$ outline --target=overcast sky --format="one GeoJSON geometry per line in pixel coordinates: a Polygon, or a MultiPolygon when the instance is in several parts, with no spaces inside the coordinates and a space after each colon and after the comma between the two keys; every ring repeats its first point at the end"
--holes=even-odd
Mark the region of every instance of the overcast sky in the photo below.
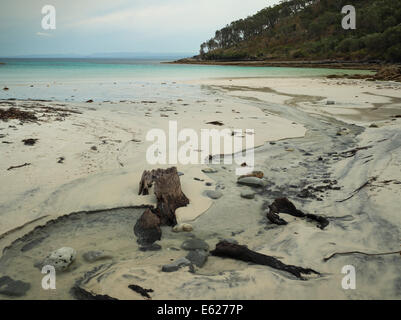
{"type": "Polygon", "coordinates": [[[7,56],[41,54],[82,54],[124,52],[143,52],[166,53],[174,52],[191,53],[197,53],[202,42],[212,37],[216,31],[232,21],[255,13],[265,7],[280,2],[277,0],[119,0],[0,0],[0,56],[7,56]],[[42,30],[41,23],[43,17],[41,10],[44,5],[53,5],[56,9],[56,30],[42,30]]]}

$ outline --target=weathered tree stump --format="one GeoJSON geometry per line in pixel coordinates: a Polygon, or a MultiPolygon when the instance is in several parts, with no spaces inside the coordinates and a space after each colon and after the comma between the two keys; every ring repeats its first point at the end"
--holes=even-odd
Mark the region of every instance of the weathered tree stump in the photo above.
{"type": "Polygon", "coordinates": [[[283,263],[279,260],[273,257],[258,253],[249,249],[245,246],[240,245],[232,243],[225,241],[221,241],[216,245],[216,249],[210,252],[214,256],[225,257],[243,261],[248,262],[254,263],[260,265],[265,265],[271,267],[275,269],[284,271],[290,273],[300,279],[304,279],[301,274],[315,274],[319,275],[320,273],[312,269],[295,266],[291,265],[287,265],[283,263]]]}
{"type": "Polygon", "coordinates": [[[162,234],[160,226],[160,218],[149,209],[147,209],[137,221],[134,227],[134,234],[138,237],[137,242],[142,245],[149,245],[153,244],[156,240],[161,240],[161,234],[162,234]]]}
{"type": "Polygon", "coordinates": [[[180,181],[176,167],[165,169],[160,169],[149,171],[144,171],[140,182],[139,191],[139,195],[149,195],[149,190],[154,183],[154,190],[157,200],[157,206],[155,213],[159,216],[162,225],[175,226],[177,223],[175,213],[177,208],[183,207],[189,204],[189,200],[182,191],[180,181]]]}

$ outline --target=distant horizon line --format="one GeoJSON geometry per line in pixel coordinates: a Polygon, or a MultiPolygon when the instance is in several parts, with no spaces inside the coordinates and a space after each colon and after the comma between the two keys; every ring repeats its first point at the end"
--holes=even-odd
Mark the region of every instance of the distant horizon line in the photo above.
{"type": "Polygon", "coordinates": [[[7,59],[30,58],[128,58],[144,58],[142,59],[151,58],[165,58],[169,57],[174,58],[181,58],[188,57],[196,55],[196,53],[190,52],[168,52],[164,53],[152,52],[125,52],[103,53],[81,54],[70,53],[68,54],[38,54],[16,55],[1,55],[0,59],[7,59]]]}

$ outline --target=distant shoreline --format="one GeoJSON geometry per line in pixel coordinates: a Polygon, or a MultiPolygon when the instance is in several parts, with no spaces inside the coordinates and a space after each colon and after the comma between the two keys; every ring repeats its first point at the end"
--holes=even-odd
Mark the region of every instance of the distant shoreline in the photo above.
{"type": "Polygon", "coordinates": [[[313,61],[278,61],[256,60],[234,60],[228,61],[206,60],[201,60],[193,58],[187,58],[169,62],[164,62],[170,64],[184,64],[207,65],[247,66],[260,67],[273,67],[314,68],[346,69],[353,69],[368,70],[377,71],[382,68],[384,64],[379,62],[366,62],[344,61],[323,60],[313,61]]]}

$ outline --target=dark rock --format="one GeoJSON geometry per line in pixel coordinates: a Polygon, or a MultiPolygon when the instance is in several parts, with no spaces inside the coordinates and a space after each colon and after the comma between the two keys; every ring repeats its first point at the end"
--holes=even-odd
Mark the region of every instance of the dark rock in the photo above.
{"type": "Polygon", "coordinates": [[[35,139],[29,138],[30,139],[25,139],[21,141],[25,144],[23,145],[31,146],[35,145],[38,140],[39,139],[35,139]]]}
{"type": "Polygon", "coordinates": [[[0,294],[1,294],[12,297],[19,297],[24,296],[31,286],[30,284],[19,280],[14,280],[11,278],[7,276],[2,276],[4,277],[0,277],[0,294]]]}
{"type": "Polygon", "coordinates": [[[262,179],[255,177],[246,177],[238,179],[237,183],[240,184],[253,187],[264,187],[265,185],[264,181],[262,179]]]}

